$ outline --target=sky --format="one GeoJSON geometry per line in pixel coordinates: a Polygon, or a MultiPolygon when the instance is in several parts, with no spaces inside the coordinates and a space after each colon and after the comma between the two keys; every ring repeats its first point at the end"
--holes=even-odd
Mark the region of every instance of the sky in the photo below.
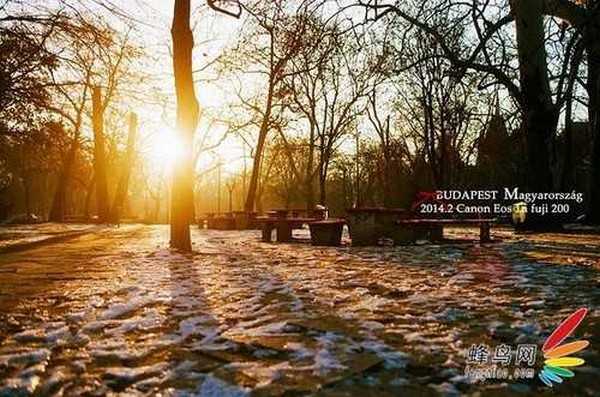
{"type": "MultiPolygon", "coordinates": [[[[151,77],[139,85],[141,97],[153,95],[160,99],[144,102],[130,98],[124,99],[123,104],[139,115],[140,125],[140,136],[138,148],[150,169],[155,175],[168,175],[178,148],[175,129],[176,107],[173,72],[170,30],[174,0],[34,0],[23,4],[24,8],[30,7],[54,9],[65,7],[73,7],[103,17],[118,31],[125,32],[130,24],[133,28],[131,35],[132,41],[146,52],[135,68],[140,68],[151,77]],[[108,7],[117,12],[109,12],[108,7]]],[[[200,68],[212,60],[233,42],[240,21],[230,17],[223,16],[207,8],[204,0],[192,0],[193,14],[191,19],[196,45],[194,51],[194,69],[200,68]]],[[[205,73],[199,73],[194,76],[197,80],[196,91],[202,114],[197,133],[198,139],[208,133],[207,144],[219,140],[225,132],[226,126],[212,123],[212,129],[208,130],[209,120],[218,108],[225,103],[226,97],[215,83],[202,81],[210,76],[205,73]]],[[[222,170],[224,174],[234,176],[244,168],[244,153],[250,154],[250,149],[244,150],[243,141],[231,135],[216,149],[202,155],[198,162],[198,172],[212,168],[220,161],[223,165],[222,170]]],[[[83,131],[86,136],[91,137],[91,131],[83,131]]]]}
{"type": "MultiPolygon", "coordinates": [[[[168,109],[161,112],[160,117],[153,108],[149,108],[142,116],[149,120],[146,124],[147,145],[151,159],[159,167],[169,162],[176,153],[176,145],[170,144],[176,135],[175,128],[175,106],[174,83],[172,71],[170,28],[173,10],[173,0],[146,0],[120,1],[114,0],[114,4],[119,6],[133,18],[138,34],[137,40],[145,47],[152,59],[148,66],[156,76],[157,83],[168,99],[168,109]]],[[[194,68],[198,69],[214,59],[224,48],[232,42],[232,33],[236,31],[239,21],[232,18],[222,16],[206,8],[204,0],[192,1],[193,8],[192,23],[196,45],[194,51],[194,68]]],[[[225,132],[225,126],[212,124],[212,129],[208,131],[210,114],[224,104],[224,95],[214,83],[199,81],[196,84],[196,92],[203,115],[197,133],[199,138],[208,133],[208,143],[220,139],[225,132]]],[[[216,162],[222,162],[224,172],[232,175],[240,172],[243,167],[244,150],[242,141],[233,137],[228,137],[219,148],[201,155],[198,162],[198,171],[214,168],[216,162]]],[[[201,80],[210,76],[200,73],[194,77],[201,80]]]]}
{"type": "MultiPolygon", "coordinates": [[[[156,90],[164,100],[164,104],[136,103],[128,104],[140,117],[140,148],[152,168],[158,173],[168,167],[177,153],[175,122],[176,111],[175,104],[174,82],[172,68],[170,27],[174,0],[31,0],[50,8],[59,6],[60,2],[79,8],[86,7],[92,13],[96,13],[111,21],[118,30],[126,31],[126,25],[130,24],[134,27],[133,38],[146,52],[141,64],[144,70],[151,75],[151,81],[140,85],[140,89],[152,94],[156,90]],[[120,18],[107,10],[101,3],[111,5],[121,13],[126,14],[127,18],[120,18]]],[[[194,68],[198,69],[218,56],[225,47],[234,43],[243,20],[243,15],[241,21],[207,8],[205,0],[191,0],[193,9],[192,22],[196,44],[194,51],[194,68]]],[[[217,82],[205,80],[211,75],[203,72],[195,75],[198,80],[196,84],[196,91],[203,116],[197,132],[198,138],[207,135],[209,143],[219,140],[224,134],[226,125],[211,123],[212,118],[227,119],[223,105],[227,103],[228,97],[226,86],[228,82],[221,79],[217,82]]],[[[216,149],[201,155],[198,162],[198,171],[213,169],[217,162],[222,162],[225,174],[234,175],[240,173],[244,166],[244,158],[247,166],[251,161],[249,155],[251,151],[238,137],[231,135],[216,149]]],[[[354,152],[354,143],[351,138],[344,145],[344,149],[350,152],[354,152]]]]}
{"type": "MultiPolygon", "coordinates": [[[[140,134],[138,148],[154,175],[167,175],[178,150],[177,135],[175,124],[176,112],[170,31],[174,0],[33,0],[24,7],[36,6],[54,9],[58,7],[73,7],[105,18],[116,30],[124,32],[128,30],[128,25],[133,27],[131,39],[146,51],[138,66],[150,75],[150,80],[139,84],[139,93],[150,96],[156,95],[157,100],[144,102],[127,97],[122,105],[139,114],[140,134]]],[[[235,44],[245,13],[240,20],[219,13],[207,7],[205,0],[192,0],[192,23],[196,45],[194,49],[194,68],[199,69],[216,58],[226,47],[235,44]]],[[[229,82],[222,78],[217,81],[205,81],[211,77],[210,73],[201,72],[193,76],[198,80],[195,87],[202,115],[196,135],[200,139],[206,134],[208,144],[220,140],[226,129],[225,125],[212,122],[214,118],[225,119],[237,116],[224,113],[229,99],[235,98],[229,82]]],[[[252,149],[234,134],[229,134],[219,147],[199,156],[197,171],[201,173],[207,169],[215,169],[216,164],[221,163],[225,177],[240,174],[244,168],[250,168],[252,149]]],[[[251,96],[254,82],[248,83],[253,77],[244,76],[244,96],[251,96]]],[[[353,153],[354,140],[350,139],[344,146],[353,153]]],[[[254,131],[249,129],[245,135],[251,145],[254,131]]],[[[84,134],[91,138],[91,129],[89,125],[84,134]]]]}

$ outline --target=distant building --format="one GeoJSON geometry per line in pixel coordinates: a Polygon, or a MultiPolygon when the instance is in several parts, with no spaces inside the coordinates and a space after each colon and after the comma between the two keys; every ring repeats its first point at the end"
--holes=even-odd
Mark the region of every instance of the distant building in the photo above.
{"type": "Polygon", "coordinates": [[[499,105],[497,103],[495,112],[490,119],[486,129],[482,131],[478,140],[477,172],[479,176],[479,181],[481,185],[491,188],[510,185],[515,173],[515,166],[513,161],[515,157],[515,150],[518,150],[513,143],[513,138],[508,132],[505,120],[501,114],[499,105]]]}

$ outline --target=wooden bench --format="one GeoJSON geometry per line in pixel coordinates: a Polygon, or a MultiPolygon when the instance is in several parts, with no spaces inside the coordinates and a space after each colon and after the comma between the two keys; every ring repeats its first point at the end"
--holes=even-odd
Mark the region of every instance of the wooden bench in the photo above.
{"type": "Polygon", "coordinates": [[[300,229],[305,224],[309,224],[316,220],[313,218],[287,217],[257,217],[256,222],[261,225],[262,237],[262,241],[267,242],[271,242],[272,231],[276,229],[276,242],[288,242],[292,241],[292,231],[295,229],[300,229]]]}
{"type": "Polygon", "coordinates": [[[234,221],[236,230],[247,230],[255,228],[255,219],[258,213],[254,212],[238,211],[233,211],[233,217],[234,221]]]}
{"type": "Polygon", "coordinates": [[[198,227],[201,229],[207,228],[211,228],[209,226],[210,220],[214,218],[215,214],[213,213],[206,213],[201,216],[197,218],[198,227]]]}
{"type": "Polygon", "coordinates": [[[338,246],[341,244],[341,240],[343,227],[346,222],[344,219],[328,219],[324,220],[318,220],[309,223],[311,238],[311,243],[316,246],[338,246]]]}
{"type": "Polygon", "coordinates": [[[205,216],[199,219],[199,225],[202,229],[205,221],[207,229],[214,230],[235,230],[235,221],[232,214],[228,213],[218,214],[210,213],[205,216]]]}
{"type": "Polygon", "coordinates": [[[266,212],[266,215],[274,217],[278,217],[283,218],[287,217],[296,218],[304,218],[327,219],[328,209],[324,208],[316,208],[311,210],[303,209],[272,209],[266,212]]]}
{"type": "Polygon", "coordinates": [[[231,214],[223,214],[225,215],[218,216],[212,219],[213,228],[216,230],[235,230],[236,228],[235,220],[231,214]]]}
{"type": "Polygon", "coordinates": [[[353,246],[367,246],[376,245],[381,238],[390,238],[395,240],[399,231],[395,222],[400,219],[410,218],[411,212],[401,208],[365,207],[348,209],[346,218],[353,246]]]}
{"type": "Polygon", "coordinates": [[[497,220],[491,219],[402,219],[395,222],[399,225],[403,227],[406,242],[414,242],[414,240],[421,238],[427,238],[433,241],[438,241],[443,239],[443,226],[469,227],[478,226],[480,230],[480,242],[491,242],[490,233],[491,225],[497,220]]]}

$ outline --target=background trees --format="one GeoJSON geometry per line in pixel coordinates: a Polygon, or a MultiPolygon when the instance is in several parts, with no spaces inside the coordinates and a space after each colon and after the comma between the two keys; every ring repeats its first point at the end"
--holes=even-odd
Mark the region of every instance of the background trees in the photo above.
{"type": "Polygon", "coordinates": [[[114,163],[116,133],[105,137],[105,123],[111,130],[118,116],[118,107],[122,106],[120,88],[130,83],[132,76],[130,65],[141,53],[129,40],[129,29],[125,26],[122,32],[117,32],[103,19],[93,19],[72,7],[51,9],[35,4],[10,7],[13,2],[5,2],[1,22],[3,53],[9,55],[1,63],[6,84],[0,90],[1,96],[6,101],[2,121],[7,124],[6,132],[21,130],[21,135],[31,135],[31,142],[40,142],[39,152],[33,151],[31,157],[45,158],[46,152],[55,153],[45,168],[48,172],[35,188],[37,193],[32,199],[45,202],[52,197],[49,212],[40,208],[37,212],[40,217],[62,222],[66,215],[81,215],[89,213],[90,202],[97,202],[105,210],[97,212],[101,220],[107,221],[112,181],[103,176],[111,171],[106,168],[114,163]],[[100,152],[106,152],[104,156],[89,157],[86,151],[93,146],[100,152]],[[39,140],[34,137],[41,131],[50,131],[47,140],[39,140]],[[93,124],[96,140],[83,132],[93,124]],[[89,162],[95,165],[95,172],[90,172],[89,162]],[[96,196],[94,189],[101,193],[98,200],[92,200],[96,196]]]}
{"type": "MultiPolygon", "coordinates": [[[[187,231],[196,213],[230,209],[250,211],[282,206],[311,208],[321,203],[340,213],[351,205],[409,206],[419,190],[497,186],[497,165],[506,170],[501,183],[539,191],[575,189],[586,192],[588,204],[600,197],[600,134],[598,130],[599,1],[537,0],[443,1],[306,0],[297,2],[236,1],[175,1],[164,9],[169,20],[160,27],[136,17],[133,4],[118,10],[103,1],[58,1],[54,6],[8,1],[0,5],[0,134],[4,148],[0,160],[1,218],[28,213],[56,221],[90,218],[115,221],[121,216],[173,222],[174,247],[189,249],[187,231]],[[138,129],[130,119],[131,110],[138,114],[138,129]],[[15,153],[33,153],[23,162],[15,153]],[[172,21],[171,41],[164,33],[172,21]]],[[[597,206],[589,205],[588,220],[599,222],[597,206]]]]}
{"type": "MultiPolygon", "coordinates": [[[[398,20],[432,39],[441,51],[441,56],[452,65],[451,75],[462,81],[468,77],[468,70],[475,72],[480,80],[478,87],[482,89],[493,86],[499,87],[509,95],[514,105],[510,110],[518,115],[519,137],[515,133],[515,141],[520,140],[524,149],[521,155],[526,159],[526,187],[532,191],[549,191],[559,188],[556,146],[560,120],[565,104],[573,98],[574,86],[583,82],[582,68],[577,67],[581,59],[581,45],[577,44],[578,37],[591,37],[597,24],[594,14],[598,12],[597,2],[567,1],[526,1],[515,0],[508,2],[504,1],[468,2],[400,2],[360,1],[346,8],[360,7],[366,10],[366,21],[380,21],[391,24],[398,20]],[[461,28],[462,32],[458,38],[464,49],[453,47],[457,36],[450,33],[454,26],[461,28]],[[446,15],[451,18],[439,24],[438,15],[446,15]],[[569,45],[561,46],[562,41],[569,41],[569,45]]],[[[588,170],[589,180],[586,190],[594,193],[599,183],[593,180],[597,167],[593,166],[588,170]]],[[[589,78],[594,78],[596,66],[588,62],[588,78],[587,91],[591,103],[594,99],[594,89],[590,90],[589,78]]],[[[591,135],[595,136],[594,118],[590,114],[588,128],[591,135]]],[[[588,46],[586,52],[593,55],[594,49],[588,46]]],[[[593,220],[596,215],[589,211],[588,218],[593,220]]],[[[589,112],[592,107],[585,104],[585,98],[582,102],[589,112]]],[[[568,111],[569,118],[573,117],[574,112],[568,111]]]]}

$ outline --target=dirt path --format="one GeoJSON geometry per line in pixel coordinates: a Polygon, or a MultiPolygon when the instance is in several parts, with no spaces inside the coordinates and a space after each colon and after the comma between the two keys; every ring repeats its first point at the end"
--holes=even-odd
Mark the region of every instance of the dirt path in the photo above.
{"type": "Polygon", "coordinates": [[[183,256],[166,250],[168,228],[160,226],[127,226],[0,257],[0,393],[11,392],[46,394],[62,391],[67,395],[125,391],[130,394],[198,395],[203,396],[281,395],[285,393],[331,395],[449,395],[481,393],[488,395],[551,395],[537,379],[519,382],[471,384],[464,375],[466,351],[472,343],[499,344],[540,343],[563,317],[582,305],[591,309],[581,333],[593,343],[584,354],[589,365],[577,370],[577,376],[559,388],[566,395],[592,395],[599,367],[600,285],[598,236],[542,235],[534,238],[504,235],[504,242],[481,247],[477,244],[367,248],[316,248],[306,244],[266,244],[258,241],[258,232],[194,231],[195,255],[183,256]],[[571,248],[582,252],[563,261],[571,248]]]}

